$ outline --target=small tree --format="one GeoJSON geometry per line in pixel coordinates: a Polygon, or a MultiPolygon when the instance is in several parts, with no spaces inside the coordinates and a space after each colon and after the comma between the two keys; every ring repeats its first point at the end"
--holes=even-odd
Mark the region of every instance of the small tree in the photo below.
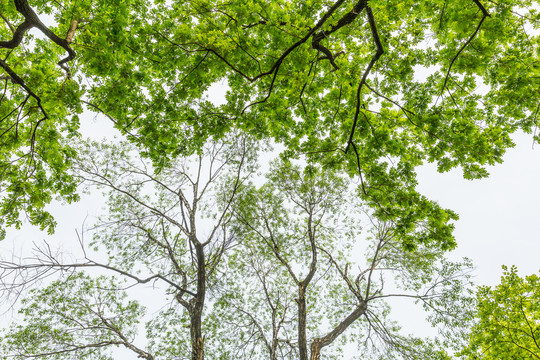
{"type": "Polygon", "coordinates": [[[285,162],[273,166],[264,185],[258,188],[248,183],[253,171],[254,150],[243,137],[209,144],[201,154],[188,160],[174,160],[158,174],[127,145],[89,145],[77,165],[77,174],[86,184],[99,186],[107,190],[109,212],[94,229],[93,249],[107,254],[105,263],[94,260],[82,243],[83,259],[66,263],[45,245],[30,262],[1,261],[3,290],[22,291],[36,280],[57,271],[66,274],[61,280],[31,291],[21,310],[25,324],[13,326],[2,338],[2,352],[6,357],[59,359],[80,358],[111,359],[112,349],[122,347],[145,359],[184,359],[201,360],[206,358],[303,359],[338,358],[349,342],[358,345],[367,358],[444,358],[444,353],[425,340],[403,335],[389,316],[388,298],[404,297],[419,301],[440,314],[440,299],[456,299],[466,284],[467,263],[451,264],[443,260],[445,239],[429,236],[433,229],[420,223],[414,228],[404,230],[391,221],[380,221],[362,214],[359,200],[352,195],[346,178],[315,165],[301,167],[285,162]],[[165,306],[149,320],[143,318],[144,310],[128,287],[150,283],[154,284],[152,300],[165,306]],[[143,323],[147,329],[145,342],[134,336],[143,323]],[[369,238],[360,231],[359,218],[363,219],[369,238]],[[393,279],[401,289],[387,286],[393,279]],[[367,262],[358,259],[359,252],[365,254],[367,262]],[[89,269],[101,269],[99,277],[89,269]]]}

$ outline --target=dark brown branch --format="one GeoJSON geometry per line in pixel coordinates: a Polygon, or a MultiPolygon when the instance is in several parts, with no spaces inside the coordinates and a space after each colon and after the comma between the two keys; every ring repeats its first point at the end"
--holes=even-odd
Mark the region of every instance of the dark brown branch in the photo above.
{"type": "Polygon", "coordinates": [[[74,21],[71,25],[66,39],[61,39],[45,25],[41,21],[37,15],[29,5],[27,0],[14,0],[15,6],[18,12],[24,16],[25,20],[22,24],[18,26],[11,40],[9,41],[4,41],[0,42],[0,47],[13,49],[20,44],[26,31],[33,27],[37,28],[53,42],[64,49],[69,55],[57,63],[66,73],[70,77],[70,71],[66,64],[68,62],[74,59],[76,55],[74,51],[69,45],[71,41],[78,22],[74,21]]]}
{"type": "Polygon", "coordinates": [[[479,0],[473,0],[474,3],[479,7],[482,12],[484,16],[490,16],[490,15],[486,9],[480,2],[479,0]]]}
{"type": "Polygon", "coordinates": [[[30,29],[33,27],[31,21],[27,20],[25,20],[22,24],[18,26],[16,30],[13,32],[13,36],[11,40],[7,41],[0,41],[0,47],[5,48],[12,49],[16,47],[21,43],[25,33],[30,29]]]}
{"type": "MultiPolygon", "coordinates": [[[[18,76],[7,64],[4,60],[0,59],[0,65],[7,73],[10,77],[12,81],[22,87],[26,91],[28,95],[32,97],[36,100],[38,108],[42,111],[43,117],[38,120],[32,131],[30,142],[30,150],[33,155],[34,152],[36,135],[38,127],[45,120],[49,118],[45,110],[42,106],[40,97],[35,94],[25,83],[23,79],[18,76]]],[[[26,97],[25,102],[29,99],[26,97]]]]}
{"type": "Polygon", "coordinates": [[[335,60],[340,54],[344,54],[342,50],[334,55],[324,46],[320,44],[322,40],[341,28],[351,23],[356,19],[359,14],[367,5],[367,0],[359,0],[352,10],[347,13],[334,25],[333,24],[329,31],[322,31],[317,33],[313,35],[312,42],[312,48],[322,52],[325,56],[319,58],[320,60],[325,59],[329,60],[331,64],[335,70],[340,69],[335,62],[335,60]]]}
{"type": "Polygon", "coordinates": [[[443,19],[446,11],[447,5],[447,0],[445,0],[445,2],[442,10],[441,13],[439,20],[439,31],[441,31],[443,24],[443,19]]]}
{"type": "Polygon", "coordinates": [[[16,31],[16,30],[13,26],[8,20],[1,12],[0,15],[0,19],[1,17],[8,26],[12,33],[15,33],[16,31]]]}
{"type": "MultiPolygon", "coordinates": [[[[277,74],[282,63],[291,52],[299,46],[307,41],[310,37],[314,35],[317,30],[321,28],[324,24],[331,16],[344,2],[344,0],[337,0],[334,4],[321,18],[317,23],[314,28],[309,31],[308,34],[287,49],[282,55],[274,64],[270,70],[264,73],[260,73],[250,81],[254,81],[261,77],[273,73],[274,75],[268,92],[265,98],[250,104],[243,109],[242,114],[250,107],[267,101],[272,92],[277,74]]],[[[359,13],[364,8],[369,9],[366,5],[368,0],[360,0],[353,10],[347,14],[334,26],[332,28],[325,36],[330,34],[354,20],[358,14],[354,14],[355,12],[359,13]],[[348,19],[354,16],[351,20],[348,19]]],[[[330,55],[329,59],[334,66],[337,67],[334,61],[335,57],[339,55],[339,53],[333,56],[328,50],[326,56],[330,55]]],[[[319,41],[315,43],[321,48],[317,49],[324,53],[324,47],[320,46],[319,41]]],[[[378,42],[378,47],[379,49],[380,42],[378,42]]],[[[382,52],[382,46],[380,48],[382,52]]]]}
{"type": "Polygon", "coordinates": [[[288,55],[295,49],[299,46],[307,41],[317,30],[321,28],[324,24],[331,16],[346,0],[337,0],[332,6],[321,18],[313,28],[301,39],[288,48],[276,62],[269,71],[260,74],[253,79],[255,80],[260,77],[276,72],[281,64],[288,55]]]}
{"type": "MultiPolygon", "coordinates": [[[[328,11],[324,14],[313,28],[302,38],[296,42],[283,52],[283,53],[276,61],[269,70],[260,73],[254,77],[250,77],[249,75],[245,74],[231,64],[223,57],[214,50],[209,48],[204,47],[204,50],[209,51],[213,53],[225,62],[231,69],[251,82],[254,82],[260,78],[274,73],[274,79],[282,63],[288,55],[298,47],[307,41],[312,35],[316,33],[332,15],[346,0],[338,0],[332,5],[328,11]]],[[[256,104],[256,103],[247,106],[249,107],[256,104]]],[[[270,90],[268,97],[271,92],[270,90]]]]}
{"type": "Polygon", "coordinates": [[[354,142],[349,143],[351,144],[356,156],[358,170],[361,183],[361,186],[363,194],[367,197],[368,195],[365,188],[364,183],[361,166],[360,163],[359,153],[358,152],[356,146],[354,142]]]}
{"type": "Polygon", "coordinates": [[[490,16],[490,15],[482,4],[477,0],[473,0],[478,7],[479,7],[482,12],[483,16],[478,25],[473,33],[458,51],[454,57],[451,61],[445,77],[445,80],[441,92],[441,97],[446,87],[451,70],[454,63],[462,52],[471,42],[479,31],[485,19],[490,16]]]}
{"type": "Polygon", "coordinates": [[[39,107],[40,107],[45,115],[45,111],[41,108],[41,99],[25,84],[24,80],[15,73],[4,60],[0,59],[0,65],[4,70],[10,77],[13,82],[19,85],[31,96],[37,101],[39,107]]]}
{"type": "Polygon", "coordinates": [[[374,17],[372,11],[370,7],[366,7],[366,12],[371,30],[372,35],[377,49],[375,54],[372,58],[368,66],[364,72],[361,80],[358,87],[356,97],[356,109],[353,124],[347,145],[345,151],[346,154],[349,148],[352,144],[358,118],[360,111],[360,99],[362,88],[366,81],[367,77],[375,63],[380,57],[384,52],[378,33],[374,17]]]}
{"type": "MultiPolygon", "coordinates": [[[[11,40],[7,41],[0,41],[0,48],[13,49],[20,45],[26,32],[33,27],[37,27],[40,30],[52,41],[67,51],[68,56],[57,63],[66,73],[70,78],[70,71],[66,63],[74,59],[76,55],[69,45],[72,39],[77,25],[77,20],[73,21],[69,30],[66,40],[60,38],[47,27],[41,21],[37,15],[28,4],[27,0],[14,0],[17,11],[23,15],[25,20],[14,31],[12,26],[4,19],[9,25],[13,32],[13,36],[11,40]]],[[[43,115],[37,122],[33,129],[30,141],[31,152],[33,155],[37,130],[40,124],[49,117],[42,106],[40,97],[35,93],[25,84],[24,80],[11,69],[5,60],[0,59],[0,65],[9,76],[13,82],[20,86],[32,97],[36,100],[37,104],[43,115]]]]}

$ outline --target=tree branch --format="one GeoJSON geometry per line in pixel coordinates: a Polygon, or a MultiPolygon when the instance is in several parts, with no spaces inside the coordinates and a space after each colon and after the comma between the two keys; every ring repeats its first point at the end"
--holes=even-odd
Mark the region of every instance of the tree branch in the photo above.
{"type": "Polygon", "coordinates": [[[358,87],[356,95],[356,109],[352,126],[349,138],[347,145],[345,149],[346,154],[352,143],[360,111],[360,100],[362,88],[366,81],[367,77],[375,63],[380,57],[384,52],[378,33],[374,17],[372,11],[370,7],[366,6],[366,12],[372,34],[377,50],[364,72],[361,80],[358,87]]]}
{"type": "Polygon", "coordinates": [[[454,63],[457,59],[463,50],[469,45],[480,29],[485,19],[490,16],[490,15],[482,4],[477,0],[473,0],[475,4],[479,7],[482,12],[483,16],[478,25],[473,33],[458,51],[454,57],[451,61],[445,77],[445,80],[441,92],[441,97],[446,87],[451,69],[454,63]]]}

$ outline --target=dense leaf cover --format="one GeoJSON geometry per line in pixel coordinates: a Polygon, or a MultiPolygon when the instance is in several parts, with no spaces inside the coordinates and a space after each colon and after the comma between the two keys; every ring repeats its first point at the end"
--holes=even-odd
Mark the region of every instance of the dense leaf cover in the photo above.
{"type": "Polygon", "coordinates": [[[316,161],[362,178],[360,193],[384,218],[397,220],[405,237],[413,223],[425,220],[432,229],[432,236],[452,247],[447,222],[456,216],[424,198],[415,191],[415,167],[426,161],[436,162],[442,172],[459,165],[468,179],[488,175],[482,166],[499,162],[506,148],[513,145],[508,135],[519,127],[529,132],[535,128],[538,109],[538,47],[536,2],[528,0],[392,1],[373,0],[345,1],[180,1],[37,1],[2,1],[0,28],[4,90],[1,99],[2,220],[4,225],[19,224],[21,211],[29,215],[31,222],[52,230],[54,223],[43,207],[57,194],[69,201],[76,199],[74,180],[68,173],[73,151],[62,139],[77,135],[80,113],[85,109],[105,113],[126,136],[160,167],[175,155],[195,153],[209,137],[220,137],[234,128],[284,144],[287,157],[305,154],[316,161]],[[208,88],[216,82],[228,87],[225,103],[218,105],[209,100],[208,88]]]}
{"type": "Polygon", "coordinates": [[[476,316],[478,321],[471,334],[469,347],[462,352],[468,359],[499,359],[503,360],[510,359],[538,359],[540,355],[540,281],[538,275],[534,274],[523,277],[518,276],[517,267],[513,266],[509,269],[503,266],[504,272],[499,285],[492,287],[485,286],[480,288],[477,295],[478,301],[476,316]]]}

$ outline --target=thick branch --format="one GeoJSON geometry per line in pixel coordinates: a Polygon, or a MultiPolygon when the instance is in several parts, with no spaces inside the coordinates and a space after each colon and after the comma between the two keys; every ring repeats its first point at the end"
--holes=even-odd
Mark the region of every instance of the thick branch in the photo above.
{"type": "Polygon", "coordinates": [[[53,42],[64,49],[68,54],[68,56],[58,62],[59,66],[66,71],[67,75],[70,76],[70,72],[68,67],[65,64],[75,58],[76,54],[74,51],[69,45],[73,37],[73,34],[77,25],[77,21],[72,22],[66,39],[61,39],[45,25],[41,21],[37,15],[29,5],[27,0],[14,0],[17,11],[23,15],[25,20],[22,24],[18,26],[11,40],[9,41],[4,41],[0,42],[0,47],[13,49],[20,44],[26,31],[33,27],[37,28],[53,42]]]}
{"type": "MultiPolygon", "coordinates": [[[[36,100],[39,107],[41,108],[41,99],[25,84],[24,80],[17,75],[7,64],[4,60],[0,59],[0,67],[2,67],[10,77],[13,82],[19,85],[31,96],[36,100]]],[[[42,108],[44,114],[46,113],[45,112],[42,108]]]]}
{"type": "Polygon", "coordinates": [[[359,14],[367,5],[367,0],[359,0],[352,10],[347,13],[334,25],[333,24],[329,31],[322,31],[317,33],[313,35],[312,42],[312,48],[321,52],[325,55],[319,59],[328,59],[333,67],[337,70],[339,68],[335,62],[335,58],[343,52],[338,52],[335,56],[324,46],[320,44],[320,42],[334,32],[347,25],[353,22],[359,14]]]}
{"type": "Polygon", "coordinates": [[[76,29],[78,24],[78,20],[73,20],[67,33],[66,37],[66,41],[69,45],[71,43],[76,29]]]}
{"type": "Polygon", "coordinates": [[[0,18],[2,18],[7,25],[13,34],[14,32],[15,34],[16,30],[13,26],[8,20],[1,12],[0,14],[0,18]]]}
{"type": "Polygon", "coordinates": [[[310,360],[320,360],[320,353],[322,348],[329,345],[351,325],[355,321],[364,314],[367,308],[367,302],[362,302],[341,322],[332,330],[324,336],[313,340],[311,346],[311,353],[310,360]]]}
{"type": "Polygon", "coordinates": [[[0,47],[10,49],[12,49],[16,47],[21,43],[25,33],[30,29],[34,26],[33,25],[32,22],[27,19],[22,23],[22,24],[18,26],[16,30],[13,32],[13,36],[11,40],[7,41],[0,41],[0,47]]]}

